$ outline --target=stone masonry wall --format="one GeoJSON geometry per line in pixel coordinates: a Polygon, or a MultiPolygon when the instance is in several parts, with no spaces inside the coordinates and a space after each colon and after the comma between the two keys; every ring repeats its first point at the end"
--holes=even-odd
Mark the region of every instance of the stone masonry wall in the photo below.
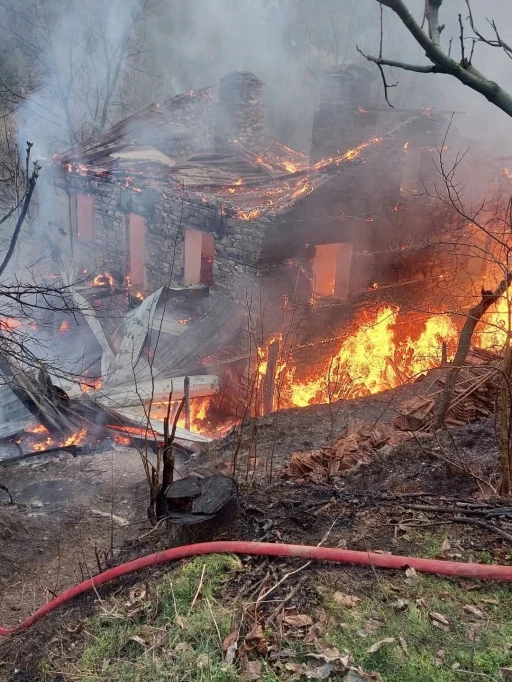
{"type": "MultiPolygon", "coordinates": [[[[85,193],[95,197],[95,237],[92,243],[74,242],[74,254],[81,267],[91,271],[103,272],[114,270],[125,275],[127,253],[126,232],[126,217],[131,213],[143,216],[146,221],[145,247],[146,283],[144,294],[151,293],[162,285],[182,285],[184,256],[184,229],[193,229],[213,235],[215,247],[213,267],[214,287],[217,293],[246,307],[247,295],[252,296],[257,275],[257,262],[260,251],[264,226],[258,222],[244,222],[225,209],[220,202],[208,202],[198,195],[170,190],[163,192],[161,187],[152,186],[145,188],[125,187],[107,180],[84,177],[76,173],[69,174],[62,172],[55,178],[56,185],[72,194],[85,193]]],[[[68,216],[62,215],[58,223],[71,230],[68,216]]]]}

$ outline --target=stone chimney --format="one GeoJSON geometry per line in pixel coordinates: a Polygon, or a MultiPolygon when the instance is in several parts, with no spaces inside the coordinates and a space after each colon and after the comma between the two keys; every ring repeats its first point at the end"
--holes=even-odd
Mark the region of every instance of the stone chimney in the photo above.
{"type": "Polygon", "coordinates": [[[337,66],[324,71],[322,75],[320,104],[314,116],[310,157],[312,162],[325,158],[334,157],[360,144],[371,137],[377,122],[377,114],[372,108],[374,104],[372,93],[375,77],[373,73],[354,64],[341,67],[337,66]]]}
{"type": "Polygon", "coordinates": [[[215,123],[214,137],[215,141],[215,148],[217,152],[233,151],[233,140],[237,140],[245,148],[254,153],[258,153],[263,150],[264,140],[264,126],[265,110],[261,100],[263,82],[254,73],[238,71],[228,74],[221,79],[219,87],[219,100],[215,123]]]}

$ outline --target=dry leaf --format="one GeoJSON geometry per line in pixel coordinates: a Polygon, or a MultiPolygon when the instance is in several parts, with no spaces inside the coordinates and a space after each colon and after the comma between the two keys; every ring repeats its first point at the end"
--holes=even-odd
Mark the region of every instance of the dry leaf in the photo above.
{"type": "Polygon", "coordinates": [[[381,647],[386,644],[390,644],[396,641],[394,637],[387,637],[374,643],[367,651],[366,653],[371,654],[378,652],[381,647]]]}
{"type": "Polygon", "coordinates": [[[472,605],[463,605],[463,610],[467,613],[472,615],[478,618],[482,619],[484,618],[484,614],[481,610],[476,607],[472,605]]]}
{"type": "Polygon", "coordinates": [[[80,622],[75,626],[67,626],[66,628],[67,632],[74,634],[78,632],[82,629],[84,623],[80,622]]]}
{"type": "Polygon", "coordinates": [[[325,631],[325,627],[323,623],[316,623],[309,629],[304,641],[303,639],[304,643],[314,643],[322,636],[325,631]]]}
{"type": "Polygon", "coordinates": [[[444,650],[440,650],[436,652],[436,654],[434,660],[435,665],[439,667],[443,664],[445,658],[445,654],[444,650]]]}
{"type": "Polygon", "coordinates": [[[416,571],[413,567],[408,567],[405,572],[406,577],[404,582],[409,586],[413,586],[417,584],[419,580],[419,578],[416,571]]]}
{"type": "Polygon", "coordinates": [[[334,601],[341,606],[351,608],[355,607],[360,601],[360,598],[353,595],[348,595],[343,593],[337,590],[333,595],[334,601]]]}
{"type": "Polygon", "coordinates": [[[499,668],[500,678],[503,680],[509,681],[507,680],[512,680],[512,668],[499,668]]]}
{"type": "Polygon", "coordinates": [[[399,599],[398,600],[390,604],[392,608],[393,608],[398,611],[402,611],[406,609],[409,604],[409,600],[399,599]]]}
{"type": "Polygon", "coordinates": [[[238,629],[235,629],[226,637],[223,643],[222,647],[222,651],[225,653],[232,644],[238,640],[239,634],[239,633],[238,629]]]}
{"type": "Polygon", "coordinates": [[[135,585],[129,592],[129,601],[125,606],[130,606],[145,599],[147,594],[147,590],[145,586],[141,585],[135,585]]]}
{"type": "MultiPolygon", "coordinates": [[[[301,676],[304,670],[304,665],[300,663],[293,662],[290,662],[286,663],[285,668],[288,672],[290,672],[294,674],[294,676],[297,675],[301,676]]],[[[296,679],[295,677],[291,679],[296,679]]]]}
{"type": "Polygon", "coordinates": [[[406,640],[402,633],[398,636],[398,638],[399,644],[405,655],[408,655],[408,649],[406,640]]]}
{"type": "Polygon", "coordinates": [[[429,615],[433,622],[444,626],[449,626],[449,622],[446,618],[446,617],[441,614],[437,612],[431,612],[429,615]]]}
{"type": "Polygon", "coordinates": [[[327,645],[319,642],[316,647],[318,654],[322,656],[326,661],[330,661],[335,660],[340,658],[340,651],[336,647],[327,645]]]}
{"type": "Polygon", "coordinates": [[[252,661],[244,660],[242,668],[242,673],[240,679],[244,682],[259,682],[262,678],[262,662],[257,660],[258,661],[252,661]]]}
{"type": "Polygon", "coordinates": [[[481,599],[482,603],[494,605],[499,605],[499,601],[495,599],[481,599]]]}
{"type": "Polygon", "coordinates": [[[330,677],[332,672],[336,672],[337,666],[332,663],[328,662],[321,665],[315,665],[309,662],[306,667],[303,671],[303,675],[305,675],[307,679],[315,679],[324,680],[330,677]]]}
{"type": "Polygon", "coordinates": [[[370,619],[364,623],[363,627],[363,631],[368,634],[374,634],[385,624],[380,621],[376,619],[370,619]]]}
{"type": "Polygon", "coordinates": [[[313,623],[312,619],[309,615],[305,614],[289,614],[284,617],[282,621],[285,624],[294,627],[304,627],[311,626],[313,623]]]}
{"type": "Polygon", "coordinates": [[[441,547],[441,551],[444,555],[445,554],[451,549],[451,544],[447,537],[446,539],[445,537],[441,547]]]}
{"type": "Polygon", "coordinates": [[[256,624],[245,637],[244,646],[244,650],[255,650],[262,655],[266,653],[267,649],[267,641],[264,635],[261,625],[256,624]]]}
{"type": "Polygon", "coordinates": [[[426,600],[422,597],[419,598],[415,600],[415,602],[416,605],[421,608],[426,608],[427,606],[426,600]]]}
{"type": "Polygon", "coordinates": [[[143,647],[144,648],[146,648],[146,644],[143,639],[139,636],[137,635],[133,635],[128,638],[129,641],[133,641],[137,643],[143,647]]]}
{"type": "Polygon", "coordinates": [[[238,645],[238,641],[234,641],[228,648],[225,654],[225,659],[227,664],[231,665],[235,662],[238,645]]]}

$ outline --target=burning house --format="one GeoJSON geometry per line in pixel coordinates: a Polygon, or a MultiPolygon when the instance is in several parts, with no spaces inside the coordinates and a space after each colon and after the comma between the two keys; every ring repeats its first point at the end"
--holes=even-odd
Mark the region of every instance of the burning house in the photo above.
{"type": "MultiPolygon", "coordinates": [[[[466,221],[424,189],[439,179],[433,162],[450,122],[448,116],[428,110],[396,110],[378,105],[378,85],[367,70],[353,65],[325,72],[321,100],[313,122],[310,154],[295,150],[265,135],[262,83],[253,73],[237,72],[225,76],[218,86],[179,95],[161,105],[151,105],[100,135],[55,157],[52,211],[46,236],[53,248],[109,296],[101,301],[126,317],[108,315],[100,321],[102,355],[118,353],[130,319],[146,320],[140,342],[122,357],[129,366],[142,362],[141,380],[148,380],[148,367],[162,381],[207,375],[220,378],[220,392],[206,399],[211,410],[233,415],[249,402],[253,414],[370,393],[398,385],[441,360],[443,343],[454,346],[458,320],[442,313],[466,310],[484,278],[484,261],[470,249],[459,248],[475,238],[466,221]],[[137,312],[145,304],[150,323],[137,312]]],[[[498,194],[498,172],[488,167],[479,171],[479,192],[498,194]]],[[[114,370],[124,378],[110,394],[121,404],[130,373],[117,362],[114,370]]]]}

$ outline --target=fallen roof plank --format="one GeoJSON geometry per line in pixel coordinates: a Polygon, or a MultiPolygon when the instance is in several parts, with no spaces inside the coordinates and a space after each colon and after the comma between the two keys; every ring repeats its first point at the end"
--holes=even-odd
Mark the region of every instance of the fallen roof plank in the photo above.
{"type": "MultiPolygon", "coordinates": [[[[153,418],[148,419],[140,405],[138,409],[134,409],[118,408],[114,410],[107,406],[97,403],[99,407],[103,408],[107,414],[111,414],[114,418],[113,423],[117,421],[122,421],[125,426],[131,422],[132,425],[142,429],[146,429],[155,433],[160,436],[164,436],[164,421],[153,418]]],[[[211,441],[211,439],[198,433],[193,432],[183,428],[177,427],[175,437],[178,441],[184,441],[196,443],[206,443],[211,441]]]]}
{"type": "MultiPolygon", "coordinates": [[[[167,402],[172,390],[173,400],[180,400],[184,395],[184,383],[185,377],[148,379],[130,383],[116,385],[111,387],[105,386],[94,393],[95,400],[118,409],[127,407],[140,406],[147,403],[167,402]]],[[[219,392],[219,381],[217,375],[190,376],[190,396],[194,398],[211,396],[219,392]]]]}

